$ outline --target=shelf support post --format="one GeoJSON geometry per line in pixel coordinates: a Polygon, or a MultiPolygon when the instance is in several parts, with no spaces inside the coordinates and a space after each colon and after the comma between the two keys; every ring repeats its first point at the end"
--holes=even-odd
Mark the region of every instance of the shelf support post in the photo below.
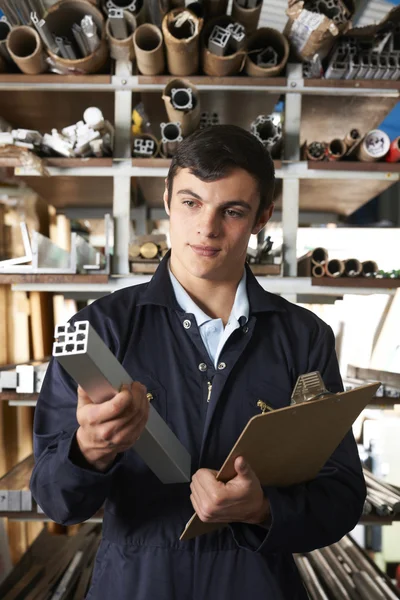
{"type": "MultiPolygon", "coordinates": [[[[124,173],[124,168],[131,169],[131,130],[132,108],[132,92],[128,89],[115,91],[114,121],[115,129],[114,156],[116,165],[120,171],[113,176],[113,207],[114,229],[114,243],[113,272],[117,274],[129,274],[130,209],[131,199],[131,178],[129,174],[124,173]]],[[[116,61],[116,78],[124,85],[132,74],[132,63],[121,61],[116,61]]]]}
{"type": "MultiPolygon", "coordinates": [[[[284,258],[283,272],[284,276],[297,276],[297,257],[296,253],[297,237],[297,231],[299,223],[299,206],[300,182],[298,177],[292,177],[283,179],[282,205],[282,219],[284,258]]],[[[301,106],[302,98],[301,93],[295,92],[286,93],[284,115],[284,161],[300,161],[300,140],[301,106]]],[[[302,64],[289,64],[287,68],[288,88],[295,90],[302,85],[302,64]]]]}

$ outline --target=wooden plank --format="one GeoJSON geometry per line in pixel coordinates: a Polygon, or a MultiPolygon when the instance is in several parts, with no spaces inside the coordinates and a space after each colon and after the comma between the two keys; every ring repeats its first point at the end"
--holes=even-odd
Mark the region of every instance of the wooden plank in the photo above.
{"type": "Polygon", "coordinates": [[[35,75],[15,74],[0,74],[0,86],[5,83],[26,84],[38,84],[55,83],[60,85],[67,84],[111,84],[111,75],[68,75],[46,74],[35,75]]]}
{"type": "Polygon", "coordinates": [[[43,199],[57,208],[63,208],[71,206],[84,207],[92,206],[101,207],[111,207],[113,195],[113,177],[93,177],[53,176],[48,178],[24,176],[20,178],[43,199]]]}
{"type": "Polygon", "coordinates": [[[337,171],[373,172],[400,173],[400,163],[374,162],[348,161],[343,160],[339,161],[308,161],[308,169],[320,170],[337,171]]]}
{"type": "Polygon", "coordinates": [[[325,277],[318,278],[312,277],[312,285],[316,286],[337,287],[355,287],[373,289],[373,288],[386,289],[391,289],[400,287],[400,279],[378,278],[374,278],[354,277],[356,278],[346,277],[332,278],[323,276],[325,277]]]}
{"type": "Polygon", "coordinates": [[[360,80],[345,80],[323,79],[304,79],[304,87],[320,87],[336,89],[347,89],[351,92],[352,89],[363,89],[392,90],[400,90],[400,81],[384,80],[370,80],[366,79],[360,80]]]}
{"type": "MultiPolygon", "coordinates": [[[[62,168],[112,167],[113,163],[113,159],[111,157],[97,158],[70,158],[51,157],[43,159],[43,161],[45,166],[62,168]]],[[[10,168],[13,167],[20,167],[24,165],[18,156],[2,156],[0,159],[0,167],[10,168]]]]}
{"type": "MultiPolygon", "coordinates": [[[[216,77],[197,75],[193,75],[186,78],[195,85],[213,85],[217,86],[224,85],[230,86],[243,85],[248,85],[260,87],[267,86],[286,86],[287,82],[286,78],[250,77],[244,75],[221,77],[216,77]]],[[[140,85],[152,85],[157,84],[166,85],[171,79],[171,75],[148,76],[140,75],[139,74],[138,79],[140,85]]],[[[202,94],[207,93],[202,90],[202,94]]]]}

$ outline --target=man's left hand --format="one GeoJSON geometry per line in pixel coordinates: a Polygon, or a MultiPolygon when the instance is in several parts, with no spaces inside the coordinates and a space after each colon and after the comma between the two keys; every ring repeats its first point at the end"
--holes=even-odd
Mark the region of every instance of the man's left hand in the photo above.
{"type": "Polygon", "coordinates": [[[194,508],[201,521],[220,523],[242,522],[252,524],[264,523],[270,516],[269,502],[265,496],[258,478],[243,457],[237,457],[234,464],[236,476],[226,483],[221,482],[216,479],[217,472],[212,470],[200,469],[193,476],[191,486],[191,501],[194,508]]]}

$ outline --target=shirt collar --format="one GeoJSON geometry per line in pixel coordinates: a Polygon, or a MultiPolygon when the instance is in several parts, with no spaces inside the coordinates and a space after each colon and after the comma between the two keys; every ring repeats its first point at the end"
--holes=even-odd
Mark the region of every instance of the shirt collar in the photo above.
{"type": "MultiPolygon", "coordinates": [[[[176,299],[173,286],[168,271],[168,265],[171,253],[169,251],[162,260],[150,282],[144,285],[138,300],[137,305],[157,305],[181,312],[182,310],[176,299]]],[[[249,313],[265,312],[272,311],[286,311],[287,304],[282,298],[263,289],[253,274],[249,266],[245,265],[247,293],[249,305],[249,313]]]]}
{"type": "MultiPolygon", "coordinates": [[[[186,313],[194,314],[198,327],[213,319],[205,313],[192,299],[174,275],[171,270],[168,262],[168,269],[170,278],[177,302],[186,313]]],[[[231,312],[231,316],[235,318],[239,323],[244,324],[249,319],[249,303],[247,294],[246,279],[246,270],[244,270],[243,275],[238,285],[233,306],[231,312]],[[239,320],[243,317],[243,323],[239,320]]]]}

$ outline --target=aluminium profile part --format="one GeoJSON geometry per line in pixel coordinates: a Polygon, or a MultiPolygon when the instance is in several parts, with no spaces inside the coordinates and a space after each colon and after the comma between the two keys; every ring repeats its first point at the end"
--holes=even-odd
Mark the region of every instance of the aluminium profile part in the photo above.
{"type": "Polygon", "coordinates": [[[358,259],[352,258],[344,261],[344,274],[348,277],[357,277],[361,275],[362,269],[362,265],[361,263],[358,259]]]}
{"type": "Polygon", "coordinates": [[[81,236],[74,232],[71,235],[71,268],[76,273],[83,273],[87,271],[101,271],[105,265],[105,256],[98,251],[81,236]]]}
{"type": "Polygon", "coordinates": [[[241,6],[237,0],[233,0],[232,6],[232,10],[231,14],[233,19],[243,25],[245,28],[247,35],[252,35],[257,29],[263,4],[263,0],[259,0],[259,1],[255,3],[255,6],[250,7],[250,1],[247,7],[241,6]]]}
{"type": "Polygon", "coordinates": [[[236,52],[243,49],[246,45],[246,31],[244,26],[238,22],[234,22],[227,26],[227,30],[231,33],[231,37],[230,42],[231,46],[234,50],[236,52]]]}
{"type": "Polygon", "coordinates": [[[319,142],[315,141],[305,146],[305,156],[306,160],[313,161],[320,161],[325,160],[327,153],[327,144],[324,142],[319,142]]]}
{"type": "Polygon", "coordinates": [[[91,15],[85,15],[81,21],[80,24],[82,31],[83,35],[84,35],[91,53],[94,53],[100,45],[100,40],[99,36],[97,32],[97,27],[91,15]]]}
{"type": "Polygon", "coordinates": [[[29,5],[26,1],[26,0],[14,0],[14,4],[17,4],[17,10],[20,16],[22,24],[26,25],[30,25],[30,12],[29,5]]]}
{"type": "Polygon", "coordinates": [[[321,247],[317,247],[312,251],[311,256],[311,263],[314,265],[324,265],[328,260],[328,252],[325,248],[321,247]]]}
{"type": "Polygon", "coordinates": [[[124,18],[124,13],[123,9],[110,8],[108,11],[109,34],[110,34],[112,38],[119,40],[125,40],[128,36],[128,31],[127,24],[124,18]]]}
{"type": "Polygon", "coordinates": [[[43,137],[38,131],[34,130],[21,129],[12,130],[12,135],[15,141],[20,141],[40,147],[42,143],[43,137]]]}
{"type": "Polygon", "coordinates": [[[325,79],[341,79],[346,78],[346,74],[348,70],[349,66],[348,62],[336,60],[331,63],[327,69],[325,73],[325,79]]]}
{"type": "Polygon", "coordinates": [[[348,149],[350,148],[361,139],[361,135],[359,130],[355,128],[352,128],[346,135],[344,139],[344,141],[348,149]]]}
{"type": "Polygon", "coordinates": [[[202,33],[201,54],[202,69],[206,75],[213,76],[223,77],[237,74],[242,70],[246,56],[246,37],[239,48],[236,42],[234,42],[232,32],[230,37],[231,41],[228,47],[227,54],[222,57],[210,51],[208,47],[209,39],[215,26],[221,27],[223,29],[228,30],[228,28],[235,25],[235,21],[228,14],[220,17],[213,19],[206,23],[202,33]]]}
{"type": "MultiPolygon", "coordinates": [[[[122,385],[131,385],[132,379],[88,321],[77,321],[73,324],[61,325],[56,326],[55,333],[56,341],[53,346],[53,356],[69,374],[85,391],[94,403],[101,403],[112,399],[121,389],[122,385]]],[[[135,443],[133,448],[146,464],[163,483],[185,483],[190,481],[190,455],[165,422],[150,403],[148,421],[140,437],[135,443]]]]}
{"type": "Polygon", "coordinates": [[[15,9],[12,3],[6,0],[0,0],[0,7],[8,23],[13,27],[18,26],[22,24],[20,17],[18,13],[15,9]]]}
{"type": "Polygon", "coordinates": [[[270,153],[273,158],[278,158],[281,150],[283,138],[282,135],[282,128],[281,123],[275,123],[273,118],[270,114],[269,116],[259,115],[251,124],[251,132],[263,145],[270,153]]]}
{"type": "Polygon", "coordinates": [[[387,134],[381,130],[375,129],[368,132],[356,149],[357,158],[362,161],[371,162],[376,161],[384,157],[389,151],[391,142],[387,134]]]}
{"type": "Polygon", "coordinates": [[[375,79],[385,79],[385,77],[389,70],[389,55],[387,54],[382,54],[377,57],[378,63],[378,67],[375,73],[374,78],[375,79]]]}
{"type": "Polygon", "coordinates": [[[360,58],[361,57],[357,54],[350,56],[348,60],[348,69],[346,73],[345,74],[345,79],[354,79],[356,78],[361,66],[360,58]]]}
{"type": "Polygon", "coordinates": [[[147,23],[139,26],[135,31],[133,35],[133,40],[135,51],[137,65],[139,72],[145,75],[158,75],[163,73],[165,69],[165,60],[163,42],[163,36],[161,30],[154,25],[147,23]]]}
{"type": "Polygon", "coordinates": [[[86,108],[83,115],[83,119],[87,126],[94,130],[101,130],[104,126],[104,117],[102,111],[97,107],[94,106],[86,108]]]}
{"type": "Polygon", "coordinates": [[[70,273],[74,271],[71,268],[71,254],[55,244],[47,237],[34,230],[32,237],[32,273],[50,273],[54,272],[61,273],[70,273]]]}
{"type": "Polygon", "coordinates": [[[87,42],[86,38],[83,34],[82,28],[78,24],[74,23],[71,29],[73,36],[81,54],[81,57],[87,57],[90,53],[90,49],[87,42]]]}
{"type": "Polygon", "coordinates": [[[256,57],[256,61],[257,65],[263,68],[271,68],[277,66],[278,62],[278,57],[277,53],[273,48],[269,46],[260,52],[256,57]]]}
{"type": "Polygon", "coordinates": [[[40,37],[36,30],[28,26],[19,26],[12,29],[7,37],[6,44],[7,49],[12,59],[23,73],[30,75],[35,75],[43,73],[47,70],[47,64],[42,42],[40,37]]]}
{"type": "Polygon", "coordinates": [[[275,29],[265,27],[257,30],[248,40],[248,50],[245,65],[245,70],[248,75],[256,77],[273,77],[278,75],[286,65],[289,57],[289,42],[285,36],[275,29]],[[278,63],[275,67],[264,68],[257,65],[257,56],[263,49],[271,47],[278,53],[278,63]]]}
{"type": "Polygon", "coordinates": [[[161,123],[160,125],[162,138],[161,143],[163,155],[168,158],[168,157],[172,157],[175,153],[179,144],[183,139],[181,130],[181,126],[180,122],[170,122],[168,123],[161,123]]]}
{"type": "Polygon", "coordinates": [[[174,109],[181,111],[189,111],[193,109],[193,104],[192,89],[189,87],[183,87],[179,88],[171,88],[171,103],[174,109]]]}
{"type": "Polygon", "coordinates": [[[29,233],[25,222],[21,221],[20,226],[21,233],[24,250],[24,255],[20,257],[2,260],[0,262],[0,273],[3,272],[3,273],[7,272],[7,269],[13,266],[18,265],[25,265],[32,261],[32,251],[29,233]]]}
{"type": "Polygon", "coordinates": [[[385,157],[385,161],[388,162],[393,163],[400,162],[400,137],[398,137],[392,141],[390,145],[389,151],[385,157]]]}
{"type": "Polygon", "coordinates": [[[365,79],[374,79],[377,71],[379,67],[378,56],[373,54],[370,55],[369,63],[369,67],[366,73],[365,74],[365,79]]]}
{"type": "Polygon", "coordinates": [[[366,76],[370,69],[370,62],[369,53],[363,52],[361,52],[359,56],[360,66],[360,67],[355,77],[355,79],[359,80],[360,79],[366,79],[366,76]]]}
{"type": "Polygon", "coordinates": [[[370,278],[371,278],[375,277],[378,271],[378,266],[376,262],[372,260],[362,261],[362,269],[361,273],[363,277],[370,278]]]}
{"type": "Polygon", "coordinates": [[[228,54],[229,48],[229,44],[231,37],[231,32],[227,29],[223,28],[218,25],[215,25],[208,40],[208,50],[217,56],[224,56],[228,54]]]}
{"type": "Polygon", "coordinates": [[[201,114],[201,106],[199,93],[196,87],[189,81],[185,79],[171,79],[164,89],[162,97],[168,117],[169,121],[173,123],[179,122],[181,127],[181,134],[183,138],[187,136],[198,128],[200,124],[201,114]],[[190,93],[191,98],[192,108],[189,110],[179,110],[174,107],[172,101],[172,90],[183,89],[190,93]]]}
{"type": "Polygon", "coordinates": [[[133,61],[135,56],[135,49],[133,41],[134,33],[137,28],[137,22],[135,17],[130,11],[122,11],[120,10],[118,14],[122,13],[122,18],[113,18],[111,10],[109,13],[109,17],[106,23],[106,34],[109,44],[111,57],[115,60],[133,61]],[[119,20],[120,24],[117,29],[116,25],[119,20]]]}
{"type": "Polygon", "coordinates": [[[199,69],[200,59],[200,35],[203,25],[203,19],[199,18],[189,10],[185,8],[176,8],[167,13],[164,18],[162,24],[162,31],[164,38],[168,71],[173,75],[178,76],[188,76],[197,73],[199,69]]]}
{"type": "Polygon", "coordinates": [[[341,160],[346,153],[347,149],[346,143],[342,139],[336,138],[331,141],[327,146],[327,160],[332,161],[341,160]]]}
{"type": "Polygon", "coordinates": [[[156,138],[150,134],[141,134],[134,137],[132,153],[134,158],[151,158],[156,156],[158,152],[159,148],[159,144],[156,138]]]}
{"type": "Polygon", "coordinates": [[[133,13],[136,12],[137,8],[137,0],[118,0],[116,1],[112,0],[108,0],[105,4],[105,6],[108,11],[111,10],[116,10],[121,9],[129,11],[133,13]]]}
{"type": "Polygon", "coordinates": [[[344,261],[336,259],[331,259],[326,262],[325,267],[325,271],[327,276],[333,278],[338,278],[342,276],[345,268],[344,261]]]}
{"type": "Polygon", "coordinates": [[[396,72],[398,68],[398,58],[396,54],[394,53],[388,53],[387,58],[387,62],[388,66],[386,72],[383,74],[382,79],[387,80],[392,80],[396,78],[396,72]]]}
{"type": "Polygon", "coordinates": [[[45,19],[38,19],[37,13],[33,12],[31,14],[31,20],[36,30],[40,36],[46,48],[53,52],[57,52],[58,48],[56,43],[54,37],[48,28],[45,19]]]}

